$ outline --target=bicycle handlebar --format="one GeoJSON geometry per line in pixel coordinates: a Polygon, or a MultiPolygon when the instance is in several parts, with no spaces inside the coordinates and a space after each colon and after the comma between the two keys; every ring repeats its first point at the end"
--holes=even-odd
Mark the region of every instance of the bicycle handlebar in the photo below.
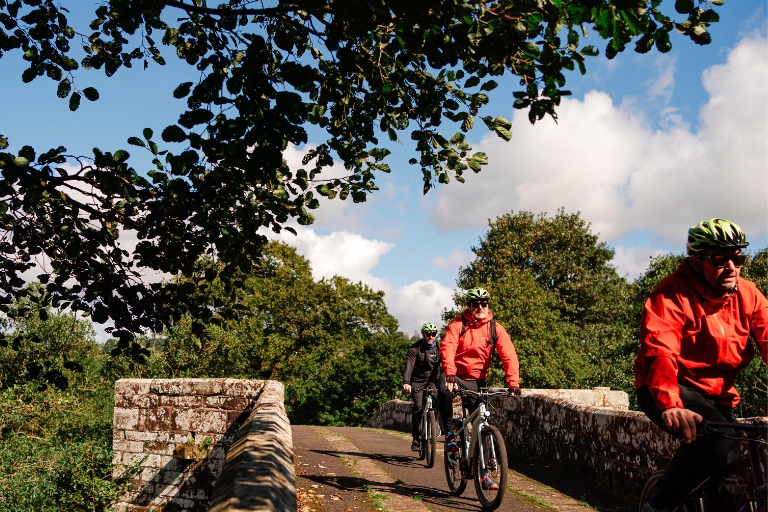
{"type": "Polygon", "coordinates": [[[475,396],[491,396],[508,395],[508,391],[507,388],[482,388],[478,391],[474,391],[467,389],[461,388],[453,392],[460,395],[475,396]]]}
{"type": "Polygon", "coordinates": [[[768,434],[768,424],[764,423],[742,423],[720,422],[713,422],[704,420],[699,427],[703,433],[714,433],[723,434],[722,429],[727,429],[745,432],[747,433],[768,434]]]}

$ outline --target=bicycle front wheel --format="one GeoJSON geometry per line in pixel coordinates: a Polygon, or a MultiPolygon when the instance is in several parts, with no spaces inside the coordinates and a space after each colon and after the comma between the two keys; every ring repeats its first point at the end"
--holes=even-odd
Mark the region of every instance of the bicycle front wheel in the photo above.
{"type": "Polygon", "coordinates": [[[639,507],[640,512],[642,512],[643,507],[648,501],[653,490],[657,484],[659,479],[664,475],[665,471],[659,471],[654,473],[650,476],[646,482],[642,492],[639,507]]]}
{"type": "Polygon", "coordinates": [[[460,461],[463,459],[463,441],[457,434],[456,441],[460,451],[453,453],[444,448],[444,460],[445,472],[450,494],[454,496],[460,496],[464,491],[467,485],[467,481],[462,470],[460,461]]]}
{"type": "Polygon", "coordinates": [[[429,410],[426,425],[427,431],[423,441],[425,453],[426,465],[427,468],[432,468],[434,465],[434,459],[436,448],[436,442],[437,430],[434,410],[429,410]]]}
{"type": "Polygon", "coordinates": [[[494,510],[499,507],[503,499],[507,484],[507,454],[503,438],[497,428],[492,426],[487,426],[482,429],[477,452],[474,457],[474,478],[477,495],[482,505],[485,510],[494,510]]]}

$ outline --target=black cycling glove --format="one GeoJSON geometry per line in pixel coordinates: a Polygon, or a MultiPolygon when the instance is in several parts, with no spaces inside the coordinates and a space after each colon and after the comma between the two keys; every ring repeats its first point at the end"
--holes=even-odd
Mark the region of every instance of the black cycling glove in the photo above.
{"type": "Polygon", "coordinates": [[[508,389],[508,395],[511,396],[520,396],[521,394],[521,388],[518,386],[510,386],[508,389]]]}
{"type": "Polygon", "coordinates": [[[446,375],[445,380],[446,384],[456,384],[456,375],[446,375]]]}

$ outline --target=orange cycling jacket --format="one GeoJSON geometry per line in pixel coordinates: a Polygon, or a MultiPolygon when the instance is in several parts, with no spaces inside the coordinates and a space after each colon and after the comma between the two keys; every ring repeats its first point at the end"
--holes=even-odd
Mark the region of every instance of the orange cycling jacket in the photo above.
{"type": "Polygon", "coordinates": [[[735,292],[728,297],[703,284],[694,273],[686,258],[674,272],[658,284],[646,301],[641,324],[641,349],[634,363],[635,389],[647,385],[661,412],[671,408],[684,408],[680,397],[678,383],[697,389],[704,395],[720,403],[734,407],[739,403],[740,397],[734,386],[735,376],[755,357],[755,348],[748,339],[751,332],[764,361],[768,362],[768,301],[752,282],[740,278],[735,292]]]}
{"type": "MultiPolygon", "coordinates": [[[[466,329],[464,335],[460,337],[462,326],[462,317],[455,318],[449,325],[441,344],[441,353],[445,375],[455,375],[461,379],[470,380],[485,379],[490,366],[493,347],[491,339],[490,321],[493,315],[490,311],[485,319],[477,320],[467,311],[463,314],[466,324],[466,329]]],[[[508,387],[519,386],[519,364],[514,347],[506,330],[497,321],[496,326],[497,341],[496,349],[500,356],[505,374],[508,387]]]]}

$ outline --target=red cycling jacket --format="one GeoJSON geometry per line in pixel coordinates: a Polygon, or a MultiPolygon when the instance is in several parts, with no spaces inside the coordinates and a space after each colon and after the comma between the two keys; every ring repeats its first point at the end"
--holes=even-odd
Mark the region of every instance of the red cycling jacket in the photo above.
{"type": "Polygon", "coordinates": [[[641,324],[641,349],[634,363],[635,389],[647,385],[661,412],[671,408],[683,408],[679,393],[678,382],[697,389],[707,397],[721,403],[735,408],[741,398],[734,386],[735,376],[755,357],[755,349],[748,339],[751,332],[763,359],[768,362],[768,301],[752,282],[739,278],[736,292],[726,297],[702,283],[693,272],[686,258],[674,272],[658,284],[646,301],[641,324]]]}
{"type": "MultiPolygon", "coordinates": [[[[477,321],[467,310],[463,316],[466,322],[466,329],[464,335],[459,338],[462,328],[462,317],[455,318],[449,325],[441,344],[441,353],[445,375],[455,375],[461,379],[474,380],[485,379],[490,366],[493,347],[491,339],[490,322],[493,314],[489,311],[485,319],[477,321]]],[[[519,386],[519,364],[515,349],[506,330],[497,321],[496,326],[497,341],[496,349],[500,356],[505,374],[508,387],[519,386]]]]}

